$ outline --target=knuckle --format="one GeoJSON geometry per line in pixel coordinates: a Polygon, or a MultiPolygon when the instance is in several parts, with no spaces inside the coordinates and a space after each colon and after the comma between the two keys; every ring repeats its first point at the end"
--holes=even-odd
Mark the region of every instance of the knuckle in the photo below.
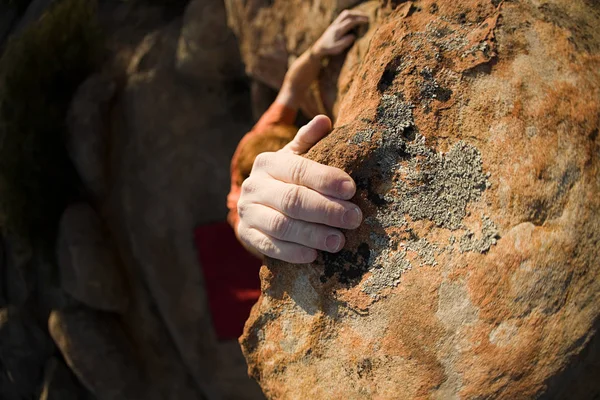
{"type": "Polygon", "coordinates": [[[291,225],[291,221],[283,215],[278,213],[272,218],[269,224],[269,229],[275,237],[283,238],[287,237],[291,225]]]}
{"type": "Polygon", "coordinates": [[[246,243],[249,243],[248,232],[249,231],[247,225],[242,221],[240,221],[237,227],[238,237],[239,235],[240,240],[246,243]]]}
{"type": "Polygon", "coordinates": [[[255,157],[255,159],[253,165],[253,170],[258,169],[263,169],[267,168],[271,161],[272,156],[272,152],[264,152],[259,154],[255,157]]]}
{"type": "Polygon", "coordinates": [[[272,256],[275,252],[275,248],[273,242],[266,236],[262,236],[261,238],[257,240],[256,248],[262,253],[266,255],[272,256]]]}
{"type": "Polygon", "coordinates": [[[256,190],[256,183],[250,178],[248,178],[244,180],[242,184],[241,189],[243,195],[248,195],[252,193],[256,190]]]}
{"type": "Polygon", "coordinates": [[[343,10],[340,14],[340,15],[342,18],[346,17],[350,14],[348,10],[343,10]]]}
{"type": "Polygon", "coordinates": [[[301,196],[301,190],[299,186],[293,186],[288,189],[283,196],[282,201],[282,211],[291,216],[297,215],[302,203],[301,196]]]}
{"type": "Polygon", "coordinates": [[[297,183],[298,183],[302,182],[306,174],[307,165],[305,160],[301,158],[299,158],[299,159],[293,162],[291,166],[291,171],[290,171],[292,182],[297,183]]]}
{"type": "Polygon", "coordinates": [[[337,173],[333,170],[323,168],[317,176],[316,176],[319,187],[325,190],[330,189],[336,189],[334,187],[338,180],[337,173]]]}
{"type": "Polygon", "coordinates": [[[238,215],[240,219],[241,220],[242,220],[247,216],[247,212],[249,208],[250,203],[242,199],[238,201],[237,208],[238,215]]]}
{"type": "Polygon", "coordinates": [[[328,202],[324,206],[324,213],[326,216],[326,224],[330,226],[343,226],[343,217],[345,210],[342,206],[334,202],[328,202]]]}

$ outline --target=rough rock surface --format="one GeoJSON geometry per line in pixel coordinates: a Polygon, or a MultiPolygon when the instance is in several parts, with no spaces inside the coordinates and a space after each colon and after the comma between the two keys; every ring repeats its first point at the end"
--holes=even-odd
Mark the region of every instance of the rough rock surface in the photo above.
{"type": "MultiPolygon", "coordinates": [[[[356,179],[359,189],[354,199],[366,215],[362,228],[347,234],[347,246],[337,255],[323,255],[311,265],[289,265],[269,259],[261,271],[263,294],[253,310],[240,340],[252,374],[270,399],[314,398],[343,399],[564,398],[588,399],[600,395],[599,371],[600,277],[600,137],[600,10],[599,2],[554,0],[436,2],[435,0],[382,2],[371,25],[376,29],[359,62],[341,68],[339,110],[335,131],[308,153],[308,158],[345,169],[356,179]]],[[[264,10],[248,7],[258,19],[264,10]]]]}
{"type": "Polygon", "coordinates": [[[103,311],[122,312],[126,309],[128,302],[124,278],[120,270],[119,260],[115,253],[114,245],[107,236],[101,221],[92,207],[84,203],[72,205],[66,210],[61,219],[58,238],[58,259],[60,270],[61,285],[64,291],[80,302],[94,309],[103,311]]]}

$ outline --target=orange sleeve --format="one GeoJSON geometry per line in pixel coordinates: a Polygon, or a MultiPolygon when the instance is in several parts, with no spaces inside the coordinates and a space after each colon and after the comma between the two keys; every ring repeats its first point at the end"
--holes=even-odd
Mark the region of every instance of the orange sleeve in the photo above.
{"type": "Polygon", "coordinates": [[[251,138],[262,133],[269,127],[275,125],[293,125],[297,114],[297,111],[280,103],[274,102],[262,116],[250,132],[244,136],[238,145],[232,159],[230,168],[231,174],[231,186],[230,191],[227,197],[227,206],[229,210],[227,220],[237,234],[237,226],[239,222],[239,216],[237,210],[237,205],[241,192],[241,186],[243,182],[242,176],[238,168],[238,161],[239,155],[245,144],[251,138]]]}

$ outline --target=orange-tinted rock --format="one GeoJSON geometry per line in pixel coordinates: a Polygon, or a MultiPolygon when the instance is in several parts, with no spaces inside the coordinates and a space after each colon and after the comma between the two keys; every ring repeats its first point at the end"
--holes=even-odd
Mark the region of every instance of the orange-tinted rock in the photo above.
{"type": "Polygon", "coordinates": [[[466,398],[592,398],[600,394],[598,336],[600,316],[600,196],[600,55],[600,4],[584,0],[436,2],[427,0],[408,2],[385,2],[371,26],[376,28],[364,54],[355,45],[341,70],[337,128],[308,154],[308,158],[345,169],[355,178],[359,189],[354,200],[364,211],[365,221],[356,232],[347,232],[347,247],[337,255],[322,254],[314,264],[297,266],[269,260],[261,272],[263,295],[254,308],[241,341],[251,372],[269,398],[359,399],[466,398]]]}

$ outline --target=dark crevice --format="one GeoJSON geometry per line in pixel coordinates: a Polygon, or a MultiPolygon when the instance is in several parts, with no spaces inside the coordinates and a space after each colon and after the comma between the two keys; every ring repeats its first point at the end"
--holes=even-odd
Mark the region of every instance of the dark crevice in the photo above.
{"type": "Polygon", "coordinates": [[[572,347],[571,351],[581,350],[572,356],[570,360],[566,363],[564,368],[545,382],[546,391],[537,399],[542,400],[567,400],[600,399],[600,360],[600,340],[599,336],[600,324],[600,318],[597,318],[593,325],[588,329],[589,334],[583,336],[576,341],[572,347]]]}
{"type": "Polygon", "coordinates": [[[323,284],[336,275],[340,283],[345,284],[355,284],[359,282],[362,277],[369,269],[370,253],[370,249],[368,243],[361,243],[355,251],[344,250],[335,254],[323,252],[321,262],[324,266],[324,274],[319,278],[323,284]]]}
{"type": "Polygon", "coordinates": [[[394,81],[396,77],[399,72],[399,67],[401,63],[401,57],[397,56],[391,61],[387,65],[381,77],[377,87],[380,93],[384,93],[388,88],[392,86],[394,81]]]}

